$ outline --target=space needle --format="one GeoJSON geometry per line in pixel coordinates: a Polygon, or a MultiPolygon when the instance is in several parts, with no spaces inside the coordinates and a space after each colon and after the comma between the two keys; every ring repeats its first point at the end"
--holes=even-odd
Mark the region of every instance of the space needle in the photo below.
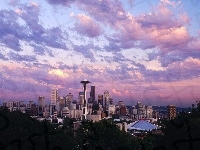
{"type": "Polygon", "coordinates": [[[86,80],[84,80],[79,83],[83,84],[84,92],[84,101],[82,111],[81,121],[82,120],[86,119],[86,115],[88,114],[87,108],[87,104],[86,93],[86,85],[90,83],[89,81],[85,79],[86,80]]]}

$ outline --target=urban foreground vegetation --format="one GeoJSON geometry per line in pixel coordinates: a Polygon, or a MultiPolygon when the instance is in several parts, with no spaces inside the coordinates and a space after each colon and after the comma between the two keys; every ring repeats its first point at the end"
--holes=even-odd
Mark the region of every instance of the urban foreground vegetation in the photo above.
{"type": "Polygon", "coordinates": [[[24,114],[18,111],[11,112],[5,108],[0,108],[0,150],[14,150],[18,149],[27,150],[27,149],[34,150],[63,150],[67,149],[74,150],[72,149],[105,150],[127,150],[131,149],[138,150],[169,150],[173,149],[178,150],[194,150],[200,148],[200,106],[197,102],[197,107],[193,107],[192,112],[183,112],[178,115],[175,119],[169,121],[165,119],[160,120],[159,122],[162,127],[162,134],[154,134],[150,133],[142,138],[135,137],[128,133],[120,130],[112,120],[102,120],[98,122],[83,121],[81,126],[78,130],[74,131],[73,126],[73,120],[68,118],[64,121],[63,126],[59,126],[59,124],[51,124],[46,120],[42,121],[42,122],[32,118],[26,114],[24,114]]]}

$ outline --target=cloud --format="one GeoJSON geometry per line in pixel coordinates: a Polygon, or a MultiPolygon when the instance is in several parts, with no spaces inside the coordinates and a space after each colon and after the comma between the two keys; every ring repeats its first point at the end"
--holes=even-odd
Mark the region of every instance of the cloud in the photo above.
{"type": "Polygon", "coordinates": [[[19,62],[23,61],[32,62],[36,61],[36,60],[35,56],[25,55],[20,55],[16,53],[12,52],[11,51],[8,55],[12,61],[13,60],[19,62]]]}
{"type": "Polygon", "coordinates": [[[41,55],[45,55],[45,48],[39,45],[34,44],[30,44],[30,46],[32,46],[35,54],[43,56],[41,55]]]}
{"type": "Polygon", "coordinates": [[[94,77],[95,73],[99,73],[95,71],[94,68],[90,68],[86,66],[87,67],[84,67],[80,68],[82,72],[89,75],[94,77]]]}
{"type": "Polygon", "coordinates": [[[175,15],[174,12],[179,6],[180,2],[172,2],[168,0],[162,0],[157,6],[153,7],[152,12],[135,16],[125,11],[121,2],[119,1],[106,0],[98,1],[93,1],[85,0],[83,1],[80,0],[76,1],[60,1],[56,2],[62,5],[64,2],[70,4],[72,3],[76,5],[82,10],[88,13],[89,16],[83,15],[78,15],[79,22],[75,24],[75,30],[84,35],[91,37],[95,37],[100,35],[99,26],[94,25],[94,20],[100,23],[105,25],[113,30],[113,35],[107,35],[106,38],[109,44],[104,46],[106,51],[120,51],[123,47],[123,49],[136,48],[140,48],[144,50],[157,47],[162,53],[169,53],[173,51],[182,51],[184,46],[184,51],[187,47],[187,43],[191,40],[191,38],[185,26],[189,24],[190,20],[188,16],[185,12],[180,14],[175,15]],[[92,29],[89,32],[88,29],[92,29]]]}
{"type": "Polygon", "coordinates": [[[19,0],[10,0],[9,3],[10,5],[15,6],[21,1],[19,0]]]}
{"type": "Polygon", "coordinates": [[[25,37],[23,30],[24,32],[24,27],[19,25],[16,21],[17,20],[17,16],[13,11],[1,10],[0,13],[0,40],[5,46],[10,48],[16,51],[21,51],[20,42],[19,44],[19,39],[24,38],[24,35],[25,37]]]}
{"type": "Polygon", "coordinates": [[[200,37],[196,38],[193,38],[193,40],[191,40],[188,44],[189,51],[191,52],[195,51],[200,52],[200,37]]]}
{"type": "Polygon", "coordinates": [[[158,71],[147,69],[143,70],[139,70],[141,74],[143,74],[144,77],[146,81],[163,82],[179,81],[194,78],[196,78],[200,76],[200,61],[199,59],[195,59],[191,57],[190,57],[182,61],[174,61],[169,64],[164,70],[160,70],[158,71]]]}
{"type": "Polygon", "coordinates": [[[55,5],[61,5],[68,6],[73,2],[76,0],[55,0],[57,1],[53,0],[45,0],[49,3],[55,5]]]}
{"type": "Polygon", "coordinates": [[[83,1],[79,0],[77,3],[77,4],[79,7],[81,9],[88,12],[90,15],[91,16],[96,20],[100,22],[102,22],[111,26],[114,26],[115,22],[119,20],[123,20],[125,18],[123,14],[125,14],[125,10],[123,9],[122,4],[121,2],[117,0],[115,1],[109,0],[93,1],[87,0],[83,1]]]}
{"type": "Polygon", "coordinates": [[[75,23],[74,29],[81,34],[89,37],[92,38],[100,36],[102,33],[100,25],[97,23],[92,19],[90,17],[83,14],[79,14],[79,15],[75,17],[78,19],[78,22],[75,23]]]}
{"type": "Polygon", "coordinates": [[[50,69],[48,73],[51,75],[56,75],[60,77],[65,78],[69,77],[69,75],[61,70],[59,69],[52,69],[51,71],[50,69]]]}
{"type": "Polygon", "coordinates": [[[84,57],[88,59],[92,62],[95,62],[95,58],[94,55],[91,50],[95,47],[91,44],[87,44],[89,45],[83,45],[77,46],[79,45],[73,45],[74,52],[75,51],[81,53],[84,57]]]}
{"type": "Polygon", "coordinates": [[[112,93],[115,95],[122,96],[122,93],[116,90],[117,89],[112,89],[112,93]]]}
{"type": "Polygon", "coordinates": [[[169,5],[174,7],[180,4],[181,2],[180,1],[176,2],[172,2],[169,0],[161,0],[161,4],[162,3],[166,5],[169,5]]]}
{"type": "Polygon", "coordinates": [[[8,60],[8,58],[4,57],[6,56],[0,53],[0,59],[4,60],[8,60]]]}
{"type": "Polygon", "coordinates": [[[55,48],[60,48],[65,50],[67,49],[66,45],[64,41],[65,37],[64,39],[61,29],[57,27],[49,29],[47,29],[45,31],[44,36],[39,39],[38,42],[41,42],[39,43],[43,42],[48,46],[55,48]],[[39,41],[40,40],[42,41],[39,41]]]}
{"type": "Polygon", "coordinates": [[[0,13],[0,25],[1,23],[0,30],[0,41],[6,46],[16,51],[22,51],[21,45],[20,41],[25,41],[29,43],[33,46],[33,42],[39,44],[43,44],[44,42],[46,46],[48,46],[56,48],[61,48],[66,49],[66,45],[63,41],[62,31],[58,28],[44,29],[42,25],[40,24],[39,23],[39,14],[40,10],[38,5],[35,4],[33,5],[34,4],[26,6],[27,5],[22,5],[20,9],[14,11],[10,10],[10,11],[5,10],[1,10],[0,13]],[[25,21],[25,25],[20,25],[18,21],[18,17],[24,20],[25,21]]]}

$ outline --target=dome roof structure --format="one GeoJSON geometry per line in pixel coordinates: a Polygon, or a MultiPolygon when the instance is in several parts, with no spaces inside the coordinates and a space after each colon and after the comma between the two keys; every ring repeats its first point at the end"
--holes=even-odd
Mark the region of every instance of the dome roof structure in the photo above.
{"type": "Polygon", "coordinates": [[[143,130],[150,131],[154,129],[157,129],[157,126],[150,123],[144,120],[140,120],[138,121],[137,121],[129,125],[128,124],[128,129],[131,130],[133,129],[138,130],[143,130]]]}

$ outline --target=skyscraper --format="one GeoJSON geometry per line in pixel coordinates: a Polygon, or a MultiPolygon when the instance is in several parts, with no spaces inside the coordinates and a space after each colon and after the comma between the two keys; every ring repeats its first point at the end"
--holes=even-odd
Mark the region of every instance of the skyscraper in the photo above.
{"type": "Polygon", "coordinates": [[[102,105],[103,108],[103,95],[98,95],[98,104],[102,105]]]}
{"type": "Polygon", "coordinates": [[[174,105],[169,105],[167,106],[168,118],[169,120],[174,119],[176,116],[176,106],[174,105]]]}
{"type": "Polygon", "coordinates": [[[113,99],[111,97],[109,100],[109,105],[113,105],[113,99]]]}
{"type": "Polygon", "coordinates": [[[93,103],[95,100],[95,86],[91,86],[90,98],[90,102],[93,103]]]}
{"type": "Polygon", "coordinates": [[[79,101],[79,104],[82,105],[83,105],[84,101],[84,92],[79,92],[79,99],[78,97],[79,101]]]}
{"type": "Polygon", "coordinates": [[[71,108],[73,99],[73,95],[70,93],[69,93],[66,98],[66,105],[70,110],[71,108]]]}
{"type": "Polygon", "coordinates": [[[106,90],[104,93],[105,102],[104,105],[104,111],[107,111],[109,103],[109,92],[106,90]]]}
{"type": "Polygon", "coordinates": [[[72,102],[73,100],[73,96],[70,92],[67,96],[67,101],[72,102]]]}
{"type": "Polygon", "coordinates": [[[45,104],[44,98],[46,97],[39,96],[38,101],[38,115],[43,115],[45,104]]]}
{"type": "Polygon", "coordinates": [[[59,97],[58,98],[56,108],[57,112],[57,116],[61,117],[61,112],[65,106],[65,101],[66,101],[65,97],[61,96],[59,97]]]}
{"type": "Polygon", "coordinates": [[[53,115],[56,107],[56,103],[58,99],[58,89],[56,88],[52,88],[51,93],[51,100],[50,111],[50,115],[53,115]]]}
{"type": "Polygon", "coordinates": [[[56,101],[58,100],[58,89],[56,88],[52,88],[51,93],[51,105],[55,105],[54,106],[56,105],[56,101]]]}

